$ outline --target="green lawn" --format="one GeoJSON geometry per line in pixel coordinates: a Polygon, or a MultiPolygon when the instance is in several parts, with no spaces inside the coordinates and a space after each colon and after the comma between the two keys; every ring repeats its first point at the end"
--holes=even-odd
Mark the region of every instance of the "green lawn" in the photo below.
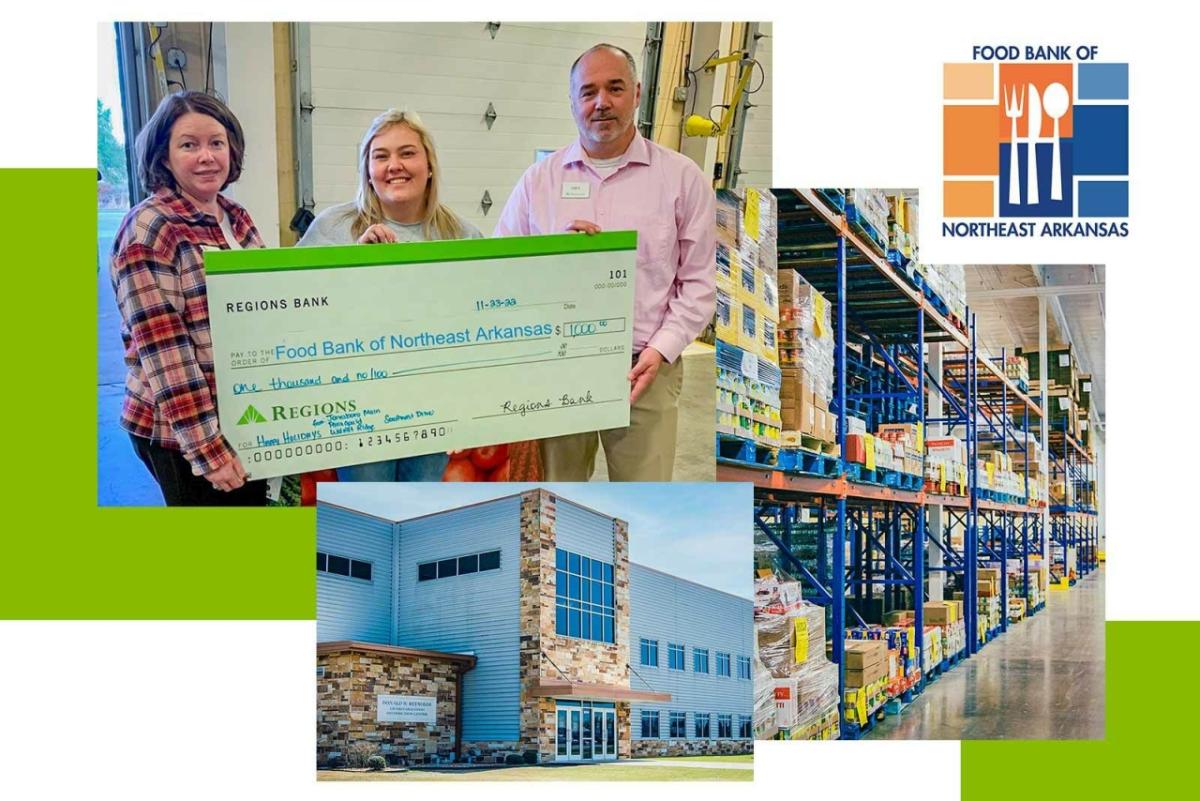
{"type": "Polygon", "coordinates": [[[753,777],[752,755],[666,758],[654,761],[673,763],[669,765],[638,764],[644,760],[624,760],[619,763],[580,765],[509,767],[467,771],[432,771],[420,770],[398,772],[317,771],[317,781],[614,781],[751,781],[753,777]],[[743,763],[746,769],[716,768],[704,768],[690,763],[706,762],[743,763]]]}
{"type": "Polygon", "coordinates": [[[690,761],[705,762],[718,762],[745,763],[749,766],[753,761],[753,754],[744,754],[742,755],[723,755],[705,756],[701,755],[695,756],[669,758],[680,763],[686,763],[690,761]]]}

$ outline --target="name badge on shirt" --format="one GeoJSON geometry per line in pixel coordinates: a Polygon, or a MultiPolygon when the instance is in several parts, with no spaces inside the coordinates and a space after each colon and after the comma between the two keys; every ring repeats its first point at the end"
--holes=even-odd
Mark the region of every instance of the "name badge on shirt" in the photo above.
{"type": "Polygon", "coordinates": [[[586,182],[564,182],[562,185],[562,193],[561,197],[565,199],[585,199],[590,197],[590,183],[586,182]]]}

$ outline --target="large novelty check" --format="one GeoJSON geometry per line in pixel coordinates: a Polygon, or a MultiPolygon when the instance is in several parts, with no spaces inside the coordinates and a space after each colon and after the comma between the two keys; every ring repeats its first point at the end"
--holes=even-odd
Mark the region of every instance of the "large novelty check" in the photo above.
{"type": "Polygon", "coordinates": [[[261,478],[463,448],[625,426],[629,423],[627,374],[631,363],[636,232],[618,232],[402,244],[207,252],[205,258],[220,425],[250,475],[261,478]]]}

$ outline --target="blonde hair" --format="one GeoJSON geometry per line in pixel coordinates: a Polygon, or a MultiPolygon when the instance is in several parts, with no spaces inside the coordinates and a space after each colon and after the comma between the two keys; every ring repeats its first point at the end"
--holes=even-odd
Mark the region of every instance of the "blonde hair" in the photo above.
{"type": "Polygon", "coordinates": [[[433,140],[428,130],[414,112],[389,109],[373,120],[360,143],[358,157],[358,185],[353,210],[348,213],[353,219],[351,227],[352,236],[357,239],[372,225],[385,222],[386,218],[382,205],[371,184],[369,156],[373,138],[393,126],[403,125],[417,134],[426,154],[430,175],[425,191],[425,209],[422,221],[422,231],[427,240],[460,239],[464,234],[464,227],[459,217],[437,199],[440,171],[433,140]]]}

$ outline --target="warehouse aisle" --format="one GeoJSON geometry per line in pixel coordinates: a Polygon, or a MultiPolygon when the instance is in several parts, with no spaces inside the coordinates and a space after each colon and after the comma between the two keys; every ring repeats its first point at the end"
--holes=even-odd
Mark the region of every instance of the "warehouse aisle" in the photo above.
{"type": "Polygon", "coordinates": [[[1046,610],[1010,629],[976,655],[936,680],[908,709],[877,724],[871,739],[1091,739],[1104,737],[1104,598],[1105,578],[1103,565],[1066,592],[1050,592],[1046,610]]]}

